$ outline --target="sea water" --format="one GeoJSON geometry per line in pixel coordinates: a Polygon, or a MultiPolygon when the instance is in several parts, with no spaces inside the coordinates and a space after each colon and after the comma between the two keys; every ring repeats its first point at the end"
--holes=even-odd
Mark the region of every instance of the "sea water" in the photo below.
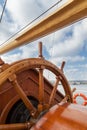
{"type": "MultiPolygon", "coordinates": [[[[78,94],[82,93],[83,94],[87,97],[87,84],[81,84],[71,85],[73,84],[70,85],[72,91],[74,87],[75,88],[76,88],[75,92],[73,92],[73,96],[78,93],[78,94]]],[[[83,104],[84,103],[84,99],[82,97],[78,96],[76,99],[77,103],[79,104],[83,104]]],[[[65,95],[65,93],[63,88],[60,84],[58,87],[58,90],[65,95]]],[[[86,107],[87,109],[87,106],[86,107]]]]}
{"type": "MultiPolygon", "coordinates": [[[[87,84],[80,84],[76,85],[70,85],[71,87],[71,89],[76,88],[76,90],[73,94],[73,96],[78,93],[78,94],[82,93],[83,94],[87,97],[87,84]]],[[[82,97],[78,96],[76,99],[76,100],[79,104],[83,104],[84,100],[82,97]]]]}

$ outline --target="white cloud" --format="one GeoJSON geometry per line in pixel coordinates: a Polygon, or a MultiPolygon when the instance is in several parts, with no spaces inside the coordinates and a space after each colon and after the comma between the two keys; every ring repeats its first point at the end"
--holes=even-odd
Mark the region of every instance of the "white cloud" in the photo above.
{"type": "Polygon", "coordinates": [[[35,2],[34,1],[34,0],[33,1],[29,0],[9,0],[7,3],[7,8],[11,16],[15,22],[21,26],[27,25],[25,24],[27,23],[32,20],[32,19],[36,17],[40,10],[38,10],[38,8],[35,2]]]}
{"type": "MultiPolygon", "coordinates": [[[[51,48],[49,52],[51,54],[49,55],[58,56],[67,56],[71,55],[69,56],[78,54],[81,50],[82,50],[85,43],[84,41],[87,40],[86,33],[87,35],[87,29],[86,30],[85,28],[86,28],[87,28],[87,27],[86,27],[84,28],[83,26],[83,20],[82,22],[77,24],[72,27],[74,28],[71,28],[72,35],[68,36],[65,37],[65,39],[63,39],[63,41],[62,42],[62,38],[63,33],[66,33],[67,35],[67,32],[63,32],[62,34],[61,36],[60,34],[61,38],[57,39],[54,44],[52,48],[51,48]]],[[[67,29],[68,31],[68,28],[67,29]]],[[[64,35],[63,37],[64,38],[64,35]]]]}
{"type": "Polygon", "coordinates": [[[83,56],[73,56],[75,57],[71,56],[68,56],[64,57],[51,57],[49,60],[55,64],[58,65],[62,63],[62,61],[66,61],[64,62],[69,63],[67,62],[71,63],[82,62],[86,60],[87,59],[83,56]]]}
{"type": "Polygon", "coordinates": [[[19,53],[15,54],[17,53],[10,55],[2,55],[1,58],[4,59],[2,60],[6,62],[4,63],[9,63],[9,64],[19,60],[21,59],[21,54],[19,53]]]}
{"type": "Polygon", "coordinates": [[[36,57],[38,52],[38,45],[36,43],[32,43],[32,44],[27,45],[23,47],[19,47],[21,48],[19,49],[21,52],[21,57],[23,58],[27,58],[36,57]]]}
{"type": "MultiPolygon", "coordinates": [[[[10,17],[8,13],[5,12],[7,11],[5,11],[2,18],[0,25],[0,45],[13,35],[16,31],[17,33],[17,31],[19,27],[20,26],[16,23],[10,21],[10,17]]],[[[0,5],[0,9],[2,12],[1,8],[2,8],[0,5]]]]}
{"type": "MultiPolygon", "coordinates": [[[[40,0],[42,1],[38,0],[37,1],[35,0],[10,0],[7,2],[7,6],[6,7],[10,14],[13,20],[19,24],[19,25],[23,26],[28,23],[32,20],[34,19],[45,11],[55,3],[57,2],[59,0],[55,0],[55,1],[54,3],[54,0],[48,1],[50,0],[40,0]]],[[[63,0],[65,1],[67,0],[63,0]]]]}
{"type": "Polygon", "coordinates": [[[10,53],[5,54],[0,57],[7,63],[11,63],[22,59],[28,58],[31,58],[38,57],[38,45],[35,43],[31,43],[33,44],[26,45],[23,47],[21,47],[13,52],[12,54],[12,52],[10,53]]]}
{"type": "Polygon", "coordinates": [[[68,80],[87,80],[87,73],[84,69],[84,71],[78,68],[73,67],[75,68],[71,69],[67,69],[65,72],[65,74],[68,80]]]}
{"type": "Polygon", "coordinates": [[[7,40],[8,38],[12,36],[12,33],[13,35],[15,31],[16,33],[18,26],[16,23],[9,23],[8,21],[4,21],[4,22],[0,24],[0,44],[1,44],[7,40]]]}

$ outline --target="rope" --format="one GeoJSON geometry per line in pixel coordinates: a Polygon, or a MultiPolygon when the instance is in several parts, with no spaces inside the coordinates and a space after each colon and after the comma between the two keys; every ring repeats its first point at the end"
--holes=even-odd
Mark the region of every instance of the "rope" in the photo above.
{"type": "Polygon", "coordinates": [[[5,0],[5,2],[3,8],[0,19],[0,24],[2,20],[2,19],[5,9],[7,1],[8,0],[5,0]]]}
{"type": "Polygon", "coordinates": [[[52,6],[40,15],[33,20],[21,29],[17,32],[14,34],[4,42],[0,45],[1,46],[10,40],[19,33],[27,27],[38,19],[50,10],[61,2],[63,0],[60,0],[57,2],[52,6]]]}

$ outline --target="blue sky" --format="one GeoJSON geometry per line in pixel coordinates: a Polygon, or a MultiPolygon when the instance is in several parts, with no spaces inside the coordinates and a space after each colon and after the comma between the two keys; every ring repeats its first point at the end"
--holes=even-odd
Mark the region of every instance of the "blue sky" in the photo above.
{"type": "MultiPolygon", "coordinates": [[[[1,56],[4,61],[10,63],[14,62],[14,61],[30,57],[37,57],[38,55],[38,44],[36,44],[40,41],[42,41],[44,46],[43,51],[44,58],[52,62],[58,66],[60,66],[60,65],[63,60],[67,62],[66,63],[64,70],[66,77],[70,80],[87,80],[87,35],[87,19],[85,19],[83,20],[78,22],[70,26],[53,33],[32,43],[22,47],[16,49],[12,51],[1,56]]],[[[32,0],[8,0],[7,3],[5,12],[1,23],[0,24],[0,45],[12,35],[22,28],[35,18],[41,14],[42,12],[46,10],[59,0],[57,0],[32,0]]],[[[4,0],[0,0],[0,14],[1,14],[3,3],[4,0]]],[[[66,2],[68,0],[62,0],[64,1],[58,5],[54,8],[54,10],[64,3],[63,2],[66,2]]]]}

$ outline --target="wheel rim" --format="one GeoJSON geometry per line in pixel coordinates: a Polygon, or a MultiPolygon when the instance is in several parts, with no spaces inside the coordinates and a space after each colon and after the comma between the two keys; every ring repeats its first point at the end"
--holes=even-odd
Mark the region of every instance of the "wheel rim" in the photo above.
{"type": "MultiPolygon", "coordinates": [[[[44,59],[42,55],[42,49],[40,45],[40,51],[39,58],[34,58],[22,60],[11,65],[10,66],[8,65],[6,70],[3,71],[0,75],[1,76],[0,80],[0,84],[1,84],[7,80],[8,78],[9,80],[12,84],[20,97],[29,111],[30,112],[30,116],[35,119],[36,117],[37,119],[39,115],[50,108],[53,104],[55,96],[57,89],[57,87],[59,84],[60,81],[62,85],[65,93],[65,96],[68,97],[66,101],[71,102],[73,102],[72,95],[72,93],[68,82],[63,72],[64,62],[62,63],[61,68],[59,68],[50,62],[44,59]],[[28,70],[30,69],[36,69],[38,71],[39,79],[39,86],[38,99],[39,103],[37,108],[36,109],[33,103],[32,105],[32,102],[28,99],[26,95],[20,86],[17,80],[17,74],[21,72],[21,71],[28,70]],[[46,104],[45,105],[44,98],[44,77],[43,73],[45,69],[50,71],[55,75],[56,79],[56,81],[53,87],[52,93],[51,94],[49,98],[49,102],[46,104]]],[[[26,109],[25,112],[26,113],[27,113],[26,109]]],[[[25,117],[28,118],[30,117],[25,117]]]]}

